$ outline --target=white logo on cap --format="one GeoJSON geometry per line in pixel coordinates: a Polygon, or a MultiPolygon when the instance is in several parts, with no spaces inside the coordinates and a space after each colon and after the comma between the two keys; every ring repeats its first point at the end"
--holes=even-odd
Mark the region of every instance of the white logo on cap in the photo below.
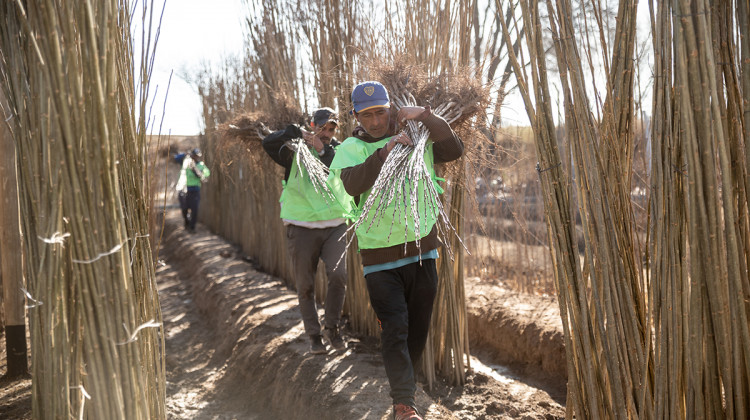
{"type": "Polygon", "coordinates": [[[368,86],[364,88],[365,95],[366,93],[368,96],[372,96],[375,90],[373,86],[368,86]]]}

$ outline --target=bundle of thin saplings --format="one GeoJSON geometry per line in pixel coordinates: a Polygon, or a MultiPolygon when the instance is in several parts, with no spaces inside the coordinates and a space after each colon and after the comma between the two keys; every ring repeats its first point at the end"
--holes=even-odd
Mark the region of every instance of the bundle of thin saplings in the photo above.
{"type": "Polygon", "coordinates": [[[258,156],[257,150],[263,138],[274,130],[284,127],[291,123],[301,124],[305,121],[305,117],[291,98],[279,94],[274,98],[274,112],[247,112],[236,114],[225,123],[219,125],[217,129],[218,141],[226,148],[240,142],[248,146],[247,150],[253,156],[258,156]]]}
{"type": "Polygon", "coordinates": [[[229,140],[238,140],[244,143],[260,142],[266,135],[270,133],[269,129],[263,121],[262,114],[254,113],[246,113],[235,117],[230,122],[219,126],[218,131],[220,139],[229,140]]]}
{"type": "MultiPolygon", "coordinates": [[[[224,166],[233,163],[232,156],[236,156],[236,142],[238,141],[249,147],[241,148],[245,157],[252,161],[262,155],[255,152],[261,148],[261,143],[264,137],[272,132],[266,124],[270,121],[280,127],[284,126],[285,121],[280,119],[278,114],[272,117],[259,113],[245,113],[234,118],[228,123],[220,125],[217,152],[222,154],[220,161],[224,166]]],[[[329,173],[328,169],[318,158],[314,157],[310,149],[300,137],[287,142],[286,146],[296,152],[295,163],[299,171],[308,173],[314,190],[325,197],[333,200],[333,196],[326,182],[329,173]]],[[[304,121],[303,113],[289,107],[282,114],[286,115],[286,123],[304,121]]]]}
{"type": "MultiPolygon", "coordinates": [[[[18,203],[22,217],[24,276],[31,350],[32,388],[31,406],[33,418],[63,418],[155,420],[166,418],[165,389],[164,337],[149,222],[152,215],[147,169],[149,107],[155,43],[151,34],[158,30],[149,1],[136,4],[120,0],[83,1],[0,1],[0,88],[8,102],[2,113],[16,148],[18,167],[18,203]],[[139,32],[144,42],[135,47],[132,37],[139,32]]],[[[19,230],[19,225],[8,225],[1,228],[19,230]]]]}
{"type": "Polygon", "coordinates": [[[335,202],[335,198],[327,183],[329,173],[329,169],[321,160],[314,156],[309,148],[303,139],[298,138],[287,142],[287,146],[298,153],[295,154],[295,164],[300,173],[307,172],[312,185],[316,193],[321,194],[325,200],[331,203],[335,202]]]}
{"type": "MultiPolygon", "coordinates": [[[[452,225],[439,197],[438,187],[433,181],[424,159],[424,153],[429,144],[429,132],[423,124],[410,119],[400,129],[412,139],[414,146],[396,145],[390,153],[363,206],[361,214],[348,230],[353,231],[363,224],[369,228],[388,218],[392,223],[401,217],[407,226],[414,226],[417,246],[421,246],[419,239],[427,232],[420,232],[420,215],[428,213],[436,214],[438,219],[437,229],[450,256],[454,256],[448,238],[455,229],[452,225]],[[395,207],[391,214],[383,214],[392,202],[411,202],[411,213],[396,214],[395,207]]],[[[398,109],[408,106],[430,106],[434,114],[443,118],[456,130],[469,131],[468,123],[486,108],[488,101],[487,87],[482,85],[477,79],[465,76],[471,72],[456,70],[429,78],[420,67],[407,65],[398,60],[393,64],[376,66],[373,71],[377,79],[388,89],[395,116],[398,109]]]]}

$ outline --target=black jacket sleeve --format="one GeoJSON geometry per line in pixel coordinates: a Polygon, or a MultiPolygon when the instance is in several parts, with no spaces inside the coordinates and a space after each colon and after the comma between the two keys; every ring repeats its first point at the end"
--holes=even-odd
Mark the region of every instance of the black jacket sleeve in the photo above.
{"type": "Polygon", "coordinates": [[[302,138],[302,134],[300,129],[297,125],[290,124],[283,130],[275,131],[264,138],[262,142],[263,148],[274,161],[287,169],[291,167],[294,154],[293,150],[286,146],[287,141],[297,138],[302,138]]]}
{"type": "Polygon", "coordinates": [[[274,161],[285,168],[285,175],[284,180],[288,179],[292,165],[294,161],[294,151],[286,145],[287,141],[297,138],[302,138],[302,134],[300,129],[297,125],[290,124],[283,130],[276,131],[270,134],[263,139],[262,144],[265,151],[274,161]]]}
{"type": "Polygon", "coordinates": [[[339,145],[340,143],[334,139],[330,140],[329,144],[324,144],[322,155],[320,157],[321,162],[327,167],[330,167],[331,164],[335,155],[335,147],[339,145]]]}
{"type": "MultiPolygon", "coordinates": [[[[291,169],[294,162],[294,150],[287,146],[285,142],[298,138],[302,138],[302,133],[298,125],[290,124],[285,129],[274,132],[265,137],[262,142],[263,147],[267,154],[277,163],[285,168],[285,175],[284,179],[288,180],[291,169]]],[[[333,138],[329,144],[324,144],[324,148],[320,160],[329,168],[335,155],[335,151],[334,147],[340,144],[333,138]]]]}

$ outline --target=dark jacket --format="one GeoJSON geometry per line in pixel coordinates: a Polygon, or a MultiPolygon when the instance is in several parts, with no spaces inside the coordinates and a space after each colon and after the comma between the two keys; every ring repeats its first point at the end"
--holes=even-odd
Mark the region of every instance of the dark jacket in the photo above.
{"type": "MultiPolygon", "coordinates": [[[[287,141],[302,137],[302,133],[298,125],[290,124],[283,130],[275,131],[264,138],[262,142],[263,148],[274,161],[285,168],[285,172],[284,181],[288,180],[291,168],[294,161],[294,151],[285,144],[287,141]]],[[[335,155],[335,151],[334,147],[339,144],[334,137],[329,144],[324,144],[324,148],[320,159],[323,164],[329,167],[335,155]]]]}

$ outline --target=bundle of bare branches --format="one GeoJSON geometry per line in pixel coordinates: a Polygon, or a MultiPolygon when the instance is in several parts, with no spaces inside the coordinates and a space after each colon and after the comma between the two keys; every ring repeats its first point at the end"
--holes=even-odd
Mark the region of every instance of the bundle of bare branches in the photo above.
{"type": "MultiPolygon", "coordinates": [[[[135,4],[123,0],[66,1],[32,0],[0,3],[0,87],[8,101],[2,116],[13,137],[17,152],[19,205],[22,219],[24,269],[32,351],[32,409],[34,418],[89,418],[166,419],[165,392],[164,333],[155,272],[155,261],[150,232],[149,188],[146,162],[150,96],[149,83],[154,57],[153,33],[158,30],[150,1],[135,4]],[[132,37],[139,30],[144,41],[136,50],[132,37]]],[[[19,226],[8,225],[1,228],[19,231],[19,226]]]]}
{"type": "MultiPolygon", "coordinates": [[[[245,152],[247,158],[254,159],[258,156],[263,156],[262,152],[255,152],[260,149],[260,141],[278,127],[282,127],[290,123],[302,124],[305,120],[305,115],[299,108],[294,100],[282,92],[277,92],[274,97],[275,106],[273,112],[259,111],[242,112],[228,119],[228,122],[219,124],[216,129],[217,135],[217,152],[222,153],[236,153],[237,145],[245,145],[241,150],[245,152]]],[[[209,104],[208,109],[220,108],[215,104],[209,104]]],[[[225,162],[234,161],[229,155],[225,162]]],[[[205,102],[211,98],[203,98],[205,102]]]]}
{"type": "Polygon", "coordinates": [[[232,119],[229,123],[221,124],[217,130],[220,138],[227,140],[238,140],[247,143],[260,142],[267,135],[271,132],[264,122],[265,119],[258,113],[244,113],[232,119]]]}
{"type": "MultiPolygon", "coordinates": [[[[222,170],[234,163],[238,150],[247,159],[252,162],[265,154],[261,150],[261,143],[264,137],[271,133],[266,122],[273,121],[280,126],[278,117],[273,117],[258,112],[242,113],[226,123],[220,125],[217,130],[218,136],[216,152],[221,155],[218,161],[222,170]],[[237,148],[238,144],[244,146],[237,148]]],[[[296,152],[295,161],[298,170],[309,175],[313,187],[316,192],[323,195],[326,200],[333,201],[334,197],[326,181],[330,170],[316,157],[312,153],[309,147],[301,137],[287,142],[285,146],[296,152]]],[[[288,107],[284,113],[292,122],[304,121],[303,114],[288,107]]]]}
{"type": "MultiPolygon", "coordinates": [[[[475,117],[484,112],[489,105],[489,87],[474,76],[472,69],[462,68],[449,69],[437,76],[431,77],[426,74],[422,66],[415,66],[406,64],[407,58],[397,56],[392,63],[372,63],[374,79],[380,81],[388,90],[392,98],[397,98],[407,92],[413,97],[415,103],[421,105],[430,105],[436,113],[439,106],[451,107],[456,113],[440,115],[446,119],[454,130],[461,131],[475,117]]],[[[397,108],[401,107],[396,103],[397,108]]]]}
{"type": "Polygon", "coordinates": [[[333,202],[335,198],[327,183],[329,172],[329,168],[318,158],[313,155],[309,147],[303,139],[298,138],[287,142],[287,146],[296,151],[295,158],[295,164],[301,173],[307,173],[314,189],[317,193],[323,195],[324,199],[329,202],[333,202]]]}
{"type": "Polygon", "coordinates": [[[241,114],[218,126],[216,130],[218,134],[215,138],[215,145],[212,149],[215,164],[222,173],[227,174],[231,172],[230,168],[240,160],[248,162],[252,166],[257,166],[258,161],[263,155],[261,144],[262,139],[271,132],[264,121],[266,121],[263,114],[250,112],[241,114]]]}

